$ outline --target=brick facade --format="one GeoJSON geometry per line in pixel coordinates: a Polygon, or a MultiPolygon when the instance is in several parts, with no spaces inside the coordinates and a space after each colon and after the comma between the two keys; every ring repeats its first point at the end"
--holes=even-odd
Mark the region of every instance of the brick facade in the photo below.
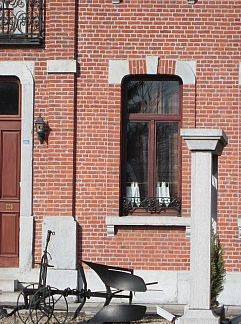
{"type": "MultiPolygon", "coordinates": [[[[187,1],[133,2],[124,1],[118,5],[102,2],[91,5],[87,2],[81,3],[79,11],[80,25],[79,51],[85,60],[81,63],[81,75],[78,108],[84,106],[84,111],[77,115],[77,128],[86,127],[85,115],[92,115],[95,120],[84,133],[77,131],[80,146],[86,147],[85,155],[77,154],[77,169],[81,167],[81,172],[77,174],[77,182],[76,211],[80,213],[80,222],[83,227],[83,235],[88,235],[88,239],[82,241],[84,258],[129,265],[143,269],[183,270],[188,268],[188,252],[189,242],[183,229],[174,228],[120,227],[116,236],[111,239],[105,237],[105,215],[118,215],[119,199],[119,148],[120,116],[120,85],[107,85],[107,75],[108,61],[114,59],[128,60],[130,73],[145,73],[145,59],[147,55],[159,56],[158,73],[175,74],[175,60],[192,60],[197,61],[196,84],[184,86],[183,99],[183,128],[194,127],[223,128],[230,139],[230,143],[220,161],[219,221],[220,237],[227,255],[226,265],[228,270],[240,269],[240,263],[233,252],[231,257],[226,245],[236,250],[239,246],[237,220],[238,216],[237,203],[238,187],[235,188],[235,182],[239,177],[237,165],[239,123],[237,118],[239,105],[238,98],[238,70],[240,57],[239,48],[240,4],[230,1],[198,2],[194,5],[188,5],[187,1]],[[82,185],[86,180],[89,185],[89,190],[96,197],[90,206],[81,199],[86,192],[82,185]],[[92,138],[98,143],[96,132],[101,136],[99,149],[86,146],[86,140],[92,138]],[[94,223],[99,237],[92,238],[94,223]],[[95,191],[91,190],[93,175],[95,191]],[[84,231],[91,226],[90,234],[84,231]],[[90,96],[86,95],[87,89],[91,91],[90,96]],[[165,241],[159,238],[165,236],[165,241]],[[97,188],[101,188],[101,194],[97,188]],[[101,240],[99,236],[102,231],[101,240]]],[[[182,198],[183,202],[182,217],[190,215],[190,181],[189,154],[183,144],[182,179],[182,198]]]]}
{"type": "MultiPolygon", "coordinates": [[[[43,47],[21,47],[1,46],[0,61],[32,61],[35,65],[35,82],[34,121],[39,114],[48,122],[50,129],[48,143],[40,144],[34,131],[33,167],[34,263],[40,259],[42,248],[42,223],[45,216],[73,216],[77,222],[77,263],[82,259],[130,267],[140,270],[159,270],[184,271],[189,269],[190,242],[184,226],[121,225],[115,227],[116,233],[111,238],[107,236],[106,216],[119,216],[121,101],[121,84],[108,82],[110,60],[125,60],[130,74],[147,74],[146,57],[158,57],[157,74],[176,74],[178,62],[195,62],[195,84],[188,83],[183,85],[182,128],[222,128],[226,133],[230,142],[220,159],[219,178],[218,227],[225,254],[226,269],[230,272],[241,272],[241,241],[239,237],[238,219],[240,215],[240,129],[240,96],[239,63],[241,59],[240,31],[241,21],[241,1],[228,0],[198,1],[193,5],[186,0],[168,0],[138,1],[122,0],[120,4],[113,4],[109,1],[98,0],[66,1],[48,0],[46,4],[45,42],[43,47]],[[48,72],[47,65],[50,60],[77,60],[77,73],[69,72],[56,73],[48,72]]],[[[190,154],[183,140],[182,145],[182,217],[190,217],[190,154]]]]}

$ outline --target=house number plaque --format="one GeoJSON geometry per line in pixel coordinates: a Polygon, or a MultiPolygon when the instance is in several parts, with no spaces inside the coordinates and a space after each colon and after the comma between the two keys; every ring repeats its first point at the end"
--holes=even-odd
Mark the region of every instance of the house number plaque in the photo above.
{"type": "Polygon", "coordinates": [[[7,211],[12,211],[13,209],[13,204],[11,203],[6,203],[5,207],[7,211]]]}

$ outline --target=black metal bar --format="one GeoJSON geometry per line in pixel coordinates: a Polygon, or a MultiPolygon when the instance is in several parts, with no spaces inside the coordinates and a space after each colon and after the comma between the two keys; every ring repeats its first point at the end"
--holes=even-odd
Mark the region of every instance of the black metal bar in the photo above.
{"type": "Polygon", "coordinates": [[[17,0],[19,1],[11,0],[6,1],[4,0],[0,0],[0,44],[8,45],[12,44],[15,45],[38,45],[42,44],[44,31],[43,6],[42,0],[17,0]]]}
{"type": "Polygon", "coordinates": [[[126,216],[133,213],[137,210],[139,211],[143,210],[148,213],[160,213],[165,212],[169,210],[174,210],[178,213],[180,213],[181,209],[181,199],[178,197],[144,197],[122,197],[120,200],[121,215],[126,216]]]}
{"type": "Polygon", "coordinates": [[[91,262],[82,261],[96,272],[105,285],[105,291],[92,291],[87,288],[87,283],[83,268],[80,264],[79,271],[80,275],[83,281],[83,289],[73,289],[67,288],[62,290],[54,288],[46,284],[47,276],[47,269],[50,265],[48,263],[48,247],[51,236],[56,234],[49,230],[47,233],[46,243],[41,260],[38,284],[31,284],[23,288],[18,298],[16,307],[8,314],[5,308],[11,308],[7,304],[0,313],[0,316],[10,316],[17,313],[20,320],[26,324],[26,319],[22,318],[20,310],[25,309],[29,311],[28,319],[35,323],[39,323],[43,318],[46,324],[52,318],[58,321],[54,313],[59,310],[54,307],[62,297],[65,301],[66,308],[65,320],[68,315],[68,305],[66,297],[72,295],[77,296],[80,303],[75,312],[73,318],[76,318],[84,305],[87,298],[96,297],[105,299],[104,306],[94,317],[89,323],[108,322],[112,317],[116,322],[119,317],[124,320],[128,321],[141,318],[145,314],[146,306],[131,305],[133,293],[133,291],[138,291],[142,292],[146,291],[146,285],[142,278],[133,274],[133,269],[105,265],[91,262]],[[129,299],[129,305],[122,305],[110,306],[112,298],[129,299]],[[126,295],[124,291],[130,292],[126,295]],[[19,301],[23,299],[24,303],[19,301]],[[40,319],[37,317],[41,314],[40,319]],[[59,295],[58,299],[55,295],[59,295]],[[117,312],[119,314],[116,318],[117,312]]]}

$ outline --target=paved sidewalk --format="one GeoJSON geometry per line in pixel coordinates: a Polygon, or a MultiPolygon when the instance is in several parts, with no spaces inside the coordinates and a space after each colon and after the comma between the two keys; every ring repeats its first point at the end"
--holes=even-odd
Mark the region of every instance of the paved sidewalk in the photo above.
{"type": "MultiPolygon", "coordinates": [[[[91,318],[103,307],[103,303],[91,302],[87,301],[83,308],[81,312],[81,316],[75,321],[71,321],[71,323],[86,323],[86,318],[91,318]]],[[[156,305],[152,304],[145,304],[147,307],[146,318],[142,321],[136,323],[160,323],[165,324],[171,322],[166,321],[160,317],[157,313],[156,309],[156,305]]],[[[160,306],[172,314],[179,316],[183,315],[185,305],[166,304],[164,305],[157,305],[160,306]]],[[[225,307],[225,312],[226,318],[231,318],[241,314],[241,306],[235,306],[229,305],[225,307]]],[[[21,323],[16,318],[13,317],[0,320],[0,323],[6,324],[21,323]]],[[[70,318],[75,311],[78,306],[78,303],[70,302],[68,304],[70,318]]],[[[14,306],[16,303],[10,303],[14,306]]],[[[65,323],[69,323],[68,321],[65,323]]],[[[0,305],[1,308],[1,302],[0,305]]]]}
{"type": "MultiPolygon", "coordinates": [[[[169,312],[175,315],[181,316],[184,312],[184,309],[185,305],[169,304],[158,304],[160,305],[157,305],[162,307],[169,312]]],[[[101,309],[99,308],[103,307],[103,303],[98,303],[86,302],[86,303],[83,309],[86,313],[87,314],[91,314],[91,315],[96,313],[96,309],[101,309]]],[[[227,305],[225,307],[225,311],[226,317],[233,317],[238,315],[241,314],[241,306],[227,305]]],[[[156,305],[154,304],[145,304],[146,307],[147,305],[147,314],[156,314],[156,305]]],[[[76,309],[76,305],[75,303],[71,303],[69,304],[70,308],[70,311],[74,311],[76,309]]]]}

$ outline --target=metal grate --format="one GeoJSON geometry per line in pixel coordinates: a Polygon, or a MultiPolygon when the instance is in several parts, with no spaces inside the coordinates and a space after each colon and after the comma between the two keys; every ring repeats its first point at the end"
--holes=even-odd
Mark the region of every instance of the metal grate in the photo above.
{"type": "Polygon", "coordinates": [[[43,40],[43,0],[0,0],[0,44],[13,44],[17,45],[22,44],[33,44],[38,45],[42,44],[43,40]]]}
{"type": "Polygon", "coordinates": [[[121,212],[122,216],[126,216],[133,213],[138,211],[138,212],[142,213],[144,212],[154,214],[152,213],[158,214],[162,212],[168,212],[173,210],[177,213],[180,214],[181,210],[181,202],[180,198],[176,197],[172,197],[168,198],[168,202],[166,197],[148,197],[143,198],[129,197],[123,197],[120,202],[121,206],[121,212]]]}

